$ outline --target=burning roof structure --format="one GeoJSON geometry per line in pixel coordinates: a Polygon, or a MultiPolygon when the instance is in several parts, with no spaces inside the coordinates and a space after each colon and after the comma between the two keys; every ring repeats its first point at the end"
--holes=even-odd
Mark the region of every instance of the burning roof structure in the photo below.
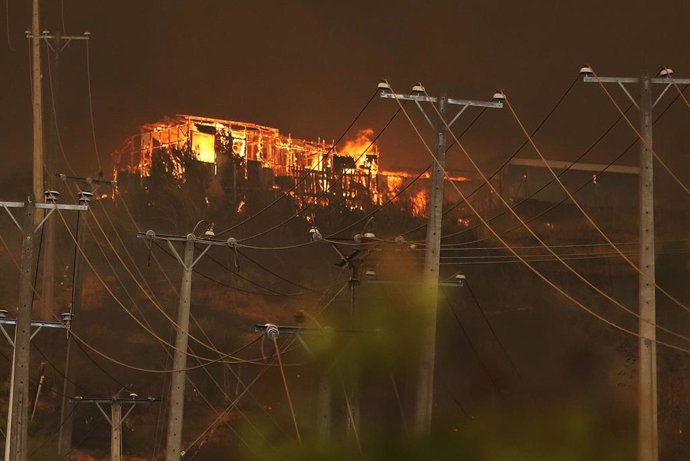
{"type": "MultiPolygon", "coordinates": [[[[236,206],[250,199],[249,195],[264,192],[290,194],[297,203],[317,203],[323,206],[342,206],[346,208],[364,210],[390,199],[416,216],[425,216],[427,211],[429,171],[421,173],[403,170],[387,171],[380,170],[380,153],[377,145],[372,141],[374,133],[371,129],[360,130],[355,137],[337,146],[322,139],[310,141],[283,134],[277,129],[252,123],[182,114],[141,126],[137,134],[128,138],[113,153],[114,177],[121,186],[132,180],[145,180],[149,177],[157,155],[165,155],[172,161],[166,163],[169,173],[184,180],[184,167],[179,158],[169,154],[175,150],[187,152],[193,159],[208,167],[236,206]]],[[[461,184],[471,180],[464,176],[450,176],[449,180],[461,184]]]]}
{"type": "MultiPolygon", "coordinates": [[[[253,190],[278,190],[288,192],[301,202],[319,201],[328,204],[337,199],[350,208],[363,208],[368,205],[381,203],[378,183],[379,155],[377,146],[370,140],[373,130],[361,130],[357,137],[337,149],[324,140],[308,141],[280,133],[278,129],[251,123],[188,115],[178,115],[158,122],[141,126],[138,134],[130,137],[113,153],[114,176],[121,183],[126,184],[127,180],[134,177],[141,179],[150,175],[155,155],[164,155],[174,149],[187,150],[196,161],[209,165],[215,175],[221,176],[223,187],[236,198],[253,190]]],[[[175,165],[171,174],[181,177],[184,173],[182,165],[175,165]]]]}

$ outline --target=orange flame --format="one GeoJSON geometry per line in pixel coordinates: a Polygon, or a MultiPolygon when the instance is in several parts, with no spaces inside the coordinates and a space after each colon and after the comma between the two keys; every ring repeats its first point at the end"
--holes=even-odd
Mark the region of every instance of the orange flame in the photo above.
{"type": "Polygon", "coordinates": [[[427,217],[427,209],[429,198],[429,193],[426,189],[422,189],[415,193],[410,199],[411,211],[414,216],[419,217],[427,217]]]}
{"type": "Polygon", "coordinates": [[[362,158],[357,163],[358,166],[366,162],[366,154],[376,152],[376,148],[371,140],[374,133],[374,130],[370,128],[366,128],[358,131],[357,136],[353,139],[347,141],[342,147],[337,150],[340,155],[346,155],[356,159],[361,156],[362,158]]]}

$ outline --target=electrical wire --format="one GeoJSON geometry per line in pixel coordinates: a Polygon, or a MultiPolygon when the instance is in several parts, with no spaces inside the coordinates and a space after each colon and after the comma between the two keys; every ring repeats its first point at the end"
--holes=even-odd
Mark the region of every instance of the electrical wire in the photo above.
{"type": "MultiPolygon", "coordinates": [[[[565,174],[597,146],[617,125],[622,118],[620,115],[599,137],[572,162],[568,166],[558,173],[559,177],[565,174]]],[[[515,209],[537,195],[555,182],[554,177],[536,190],[511,207],[515,209]]],[[[467,229],[444,235],[440,238],[446,239],[473,231],[482,225],[476,225],[467,229]]],[[[491,222],[507,214],[509,210],[504,210],[491,217],[486,221],[491,222]]],[[[629,149],[630,147],[614,160],[614,162],[623,156],[629,149]]],[[[610,163],[606,168],[599,173],[600,175],[614,163],[610,163]]],[[[626,113],[633,106],[632,102],[626,109],[626,113]]],[[[588,180],[585,184],[592,182],[588,180]]],[[[529,142],[525,139],[525,143],[529,142]]],[[[582,188],[586,187],[583,184],[582,188]]]]}
{"type": "Polygon", "coordinates": [[[93,143],[94,151],[99,171],[99,175],[103,175],[103,170],[98,149],[95,126],[92,94],[91,75],[90,52],[89,43],[91,39],[87,39],[85,44],[86,52],[86,64],[87,84],[89,107],[89,111],[93,143]]]}
{"type": "MultiPolygon", "coordinates": [[[[97,279],[120,308],[126,312],[137,324],[160,342],[174,350],[178,349],[166,340],[160,337],[156,332],[149,328],[125,307],[121,300],[116,296],[111,287],[107,284],[96,270],[93,264],[77,241],[59,209],[58,208],[57,212],[66,228],[73,241],[78,248],[84,260],[89,266],[97,279]]],[[[208,362],[208,364],[215,363],[254,363],[254,361],[242,359],[234,357],[232,353],[228,354],[221,351],[214,351],[219,354],[219,358],[211,359],[205,357],[197,356],[186,351],[182,351],[186,356],[197,358],[208,362]],[[232,360],[226,361],[229,356],[232,360]]],[[[93,347],[81,339],[80,342],[99,355],[107,359],[116,363],[123,364],[114,359],[93,348],[93,347]]],[[[155,370],[124,364],[124,366],[141,371],[155,372],[155,370]]],[[[209,346],[202,342],[196,341],[208,348],[209,346]]],[[[168,370],[160,372],[171,372],[176,370],[168,370]]],[[[77,335],[72,332],[73,336],[78,339],[77,335]]],[[[192,338],[191,333],[188,337],[192,338]]]]}
{"type": "MultiPolygon", "coordinates": [[[[239,271],[233,271],[228,267],[220,261],[214,257],[208,252],[207,256],[209,260],[231,274],[257,287],[267,291],[273,295],[282,296],[293,296],[301,294],[304,294],[304,292],[300,293],[285,293],[277,291],[271,288],[267,287],[252,280],[240,274],[239,271]]],[[[305,291],[314,291],[308,289],[305,291]]]]}
{"type": "MultiPolygon", "coordinates": [[[[615,329],[635,337],[640,338],[640,334],[616,323],[599,314],[572,296],[555,283],[518,254],[496,231],[493,227],[488,224],[478,211],[471,203],[467,202],[468,206],[477,217],[484,222],[488,230],[493,233],[496,239],[510,251],[531,271],[550,286],[575,305],[597,319],[615,329]]],[[[407,112],[402,107],[401,109],[429,154],[434,160],[443,170],[446,177],[449,177],[448,173],[438,161],[434,155],[431,149],[407,112]]],[[[655,339],[649,339],[657,344],[682,352],[690,353],[690,349],[685,348],[668,342],[655,339]]],[[[449,183],[464,200],[465,196],[459,188],[452,182],[449,183]]],[[[463,151],[467,154],[462,144],[458,143],[463,151]]],[[[635,316],[639,319],[639,314],[635,316]]],[[[401,104],[396,100],[399,105],[401,104]]]]}
{"type": "MultiPolygon", "coordinates": [[[[649,150],[652,155],[677,184],[690,196],[690,190],[669,167],[666,163],[656,152],[648,142],[641,134],[637,128],[627,116],[624,116],[625,122],[629,125],[644,147],[649,150]]],[[[618,104],[594,71],[593,70],[592,74],[602,90],[619,113],[621,112],[620,106],[618,104]]]]}
{"type": "MultiPolygon", "coordinates": [[[[490,188],[503,204],[525,228],[539,244],[543,245],[546,250],[555,258],[565,266],[571,273],[604,298],[629,314],[659,329],[679,338],[690,341],[690,337],[685,336],[641,317],[638,313],[623,304],[602,290],[582,275],[564,260],[557,255],[524,221],[511,207],[499,193],[486,177],[474,160],[460,143],[458,143],[470,162],[490,188]]],[[[521,122],[520,127],[528,138],[542,160],[546,163],[553,175],[553,172],[531,137],[521,122]]],[[[447,123],[436,106],[432,105],[433,109],[441,119],[448,129],[447,123]]],[[[512,113],[517,117],[508,97],[505,97],[505,102],[512,113]]],[[[446,177],[448,173],[443,166],[441,166],[446,177]]],[[[563,187],[574,202],[574,199],[563,185],[563,187]]],[[[440,164],[429,148],[435,161],[440,164]]],[[[612,243],[607,236],[607,242],[612,243]]],[[[454,187],[458,191],[460,190],[455,185],[454,187]]],[[[478,214],[477,216],[485,222],[478,214]]],[[[616,247],[617,251],[621,250],[616,247]]],[[[585,214],[584,210],[580,210],[585,214]]],[[[415,125],[415,130],[418,131],[415,125]]],[[[425,141],[425,146],[428,146],[425,141]]]]}
{"type": "MultiPolygon", "coordinates": [[[[599,234],[628,264],[632,268],[642,277],[645,279],[675,304],[689,312],[690,312],[690,307],[686,306],[675,297],[657,284],[655,280],[654,275],[650,275],[643,271],[629,258],[622,251],[593,219],[590,214],[586,211],[553,170],[537,145],[527,131],[517,114],[508,97],[506,97],[505,101],[511,113],[537,154],[573,204],[580,212],[587,221],[599,234]]],[[[623,117],[627,118],[623,112],[623,117]]]]}
{"type": "MultiPolygon", "coordinates": [[[[98,220],[92,212],[91,214],[99,229],[120,262],[132,279],[139,287],[145,295],[152,303],[176,329],[181,329],[180,325],[168,314],[160,303],[155,299],[150,291],[145,288],[131,271],[117,251],[112,243],[105,233],[104,229],[100,224],[98,220]]],[[[202,346],[211,351],[223,356],[224,352],[218,350],[190,333],[189,332],[189,337],[202,346]]],[[[149,333],[155,334],[151,328],[148,328],[149,333]]],[[[165,344],[168,346],[175,348],[170,344],[165,344]]],[[[202,360],[209,360],[206,358],[202,358],[202,360]]]]}
{"type": "Polygon", "coordinates": [[[302,446],[302,439],[300,433],[295,411],[285,373],[281,355],[280,348],[277,341],[277,334],[272,335],[272,340],[275,347],[275,356],[276,356],[286,395],[287,400],[291,414],[294,426],[295,432],[299,445],[302,446]]]}
{"type": "Polygon", "coordinates": [[[443,298],[449,310],[452,314],[458,327],[466,340],[474,357],[480,368],[488,379],[491,386],[493,388],[497,395],[503,398],[503,391],[496,379],[484,362],[475,346],[455,309],[446,296],[444,294],[443,298]]]}
{"type": "MultiPolygon", "coordinates": [[[[579,80],[579,76],[575,78],[561,95],[546,115],[532,132],[532,136],[536,135],[561,105],[579,80]]],[[[518,155],[527,144],[527,140],[520,144],[506,160],[489,176],[489,180],[493,179],[500,172],[518,155]]],[[[442,215],[443,216],[460,206],[464,203],[464,199],[453,204],[444,211],[442,215]]],[[[468,199],[478,192],[483,189],[486,183],[482,182],[479,186],[472,190],[466,197],[468,199]]],[[[409,230],[402,234],[404,236],[408,235],[427,226],[426,222],[414,228],[409,230]]],[[[455,145],[462,136],[462,134],[459,136],[453,136],[453,140],[446,152],[450,147],[455,145]]],[[[448,127],[449,133],[450,128],[448,127]]]]}
{"type": "MultiPolygon", "coordinates": [[[[430,170],[432,165],[429,165],[419,173],[410,181],[392,195],[379,207],[372,210],[356,221],[347,226],[328,236],[327,238],[336,238],[337,235],[363,222],[373,216],[379,213],[387,206],[395,201],[406,191],[418,181],[430,170]]],[[[479,112],[463,130],[463,131],[456,136],[460,139],[472,128],[482,115],[486,112],[487,108],[483,107],[479,112]]],[[[424,227],[428,224],[424,223],[419,226],[411,230],[402,235],[406,235],[414,231],[424,227]]],[[[455,144],[454,141],[448,145],[445,152],[448,153],[455,144]]],[[[444,214],[450,211],[448,209],[444,214]]]]}
{"type": "Polygon", "coordinates": [[[50,442],[56,439],[59,435],[63,427],[69,420],[76,411],[76,405],[73,405],[70,410],[68,415],[59,425],[56,432],[49,436],[45,438],[45,440],[31,451],[28,455],[28,459],[34,459],[34,456],[50,442]]]}
{"type": "Polygon", "coordinates": [[[465,279],[465,284],[469,293],[481,315],[491,334],[506,358],[516,375],[524,386],[526,384],[524,379],[510,352],[498,335],[480,303],[469,282],[465,279]]]}
{"type": "MultiPolygon", "coordinates": [[[[157,258],[153,255],[155,261],[168,283],[176,294],[178,292],[167,275],[157,258]]],[[[138,272],[138,268],[133,259],[127,250],[124,244],[112,222],[109,218],[107,213],[105,214],[124,248],[127,254],[137,270],[138,272]]],[[[251,398],[256,401],[256,397],[249,391],[244,383],[242,383],[238,374],[230,367],[226,364],[224,364],[236,377],[241,384],[248,392],[251,398]]],[[[210,338],[193,315],[191,317],[209,343],[213,345],[213,343],[210,338]]],[[[225,396],[226,395],[225,391],[213,377],[207,367],[204,367],[203,370],[212,380],[225,396]]],[[[133,225],[138,228],[125,202],[124,207],[133,225]]],[[[251,422],[246,414],[242,413],[249,424],[260,434],[260,432],[251,422]]],[[[272,415],[262,406],[258,406],[272,419],[273,419],[272,415]]],[[[234,429],[226,423],[226,424],[234,433],[234,429]]],[[[153,291],[147,283],[148,288],[153,294],[153,291]]],[[[139,271],[140,275],[144,281],[143,274],[139,271]]],[[[192,381],[187,377],[193,387],[194,385],[192,381]]],[[[202,393],[200,392],[203,398],[208,401],[202,393]]],[[[214,406],[214,411],[216,411],[214,406]]],[[[168,352],[166,348],[166,352],[168,352]]]]}
{"type": "Polygon", "coordinates": [[[311,288],[298,283],[292,281],[284,277],[260,263],[246,254],[241,252],[238,249],[238,255],[239,255],[264,271],[272,275],[278,279],[283,281],[289,284],[307,291],[314,292],[320,292],[322,289],[311,288]]]}
{"type": "MultiPolygon", "coordinates": [[[[218,285],[244,294],[272,297],[292,296],[289,294],[285,294],[273,292],[267,292],[267,293],[245,289],[231,285],[222,281],[203,272],[196,268],[193,268],[193,272],[201,277],[213,282],[218,285]]],[[[165,254],[174,259],[174,255],[168,251],[165,247],[154,241],[153,244],[165,254]]],[[[242,276],[239,277],[246,280],[246,278],[242,276]]],[[[221,262],[221,267],[224,267],[221,262]]]]}
{"type": "MultiPolygon", "coordinates": [[[[62,140],[56,106],[56,102],[52,72],[51,57],[51,49],[46,41],[46,52],[48,56],[47,63],[49,88],[51,101],[51,113],[55,129],[55,133],[58,147],[58,149],[69,171],[76,176],[76,172],[66,154],[62,140]]],[[[47,171],[47,174],[54,175],[56,171],[47,171]]],[[[55,51],[54,53],[59,53],[59,51],[55,51]]]]}
{"type": "Polygon", "coordinates": [[[11,40],[10,23],[10,5],[9,7],[10,0],[5,0],[5,5],[6,27],[6,34],[8,49],[11,51],[15,51],[14,47],[11,40]]]}
{"type": "MultiPolygon", "coordinates": [[[[332,181],[328,188],[320,193],[312,202],[308,203],[289,218],[288,218],[281,222],[264,230],[239,240],[242,242],[246,242],[267,234],[281,227],[302,215],[307,210],[313,207],[318,201],[329,193],[333,187],[337,185],[341,179],[346,175],[345,170],[339,174],[336,180],[332,181]]],[[[363,157],[380,137],[387,129],[399,114],[400,110],[396,110],[381,130],[379,130],[375,136],[363,150],[359,156],[354,159],[355,164],[363,157]]]]}

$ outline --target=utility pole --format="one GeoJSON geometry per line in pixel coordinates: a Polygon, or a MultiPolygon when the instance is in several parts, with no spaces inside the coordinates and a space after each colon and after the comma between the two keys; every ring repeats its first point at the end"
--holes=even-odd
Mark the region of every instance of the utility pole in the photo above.
{"type": "Polygon", "coordinates": [[[166,461],[180,460],[180,453],[183,423],[184,401],[184,393],[186,381],[187,350],[188,344],[191,292],[194,251],[194,237],[191,233],[184,244],[183,272],[180,293],[177,322],[178,328],[176,333],[175,348],[173,354],[173,371],[171,375],[171,383],[168,426],[166,449],[166,461]]]}
{"type": "MultiPolygon", "coordinates": [[[[19,415],[23,414],[25,411],[28,416],[28,406],[30,402],[26,402],[26,408],[19,409],[20,413],[10,405],[8,412],[8,423],[7,427],[4,459],[19,459],[16,457],[11,457],[11,453],[17,453],[22,443],[26,446],[28,439],[22,442],[16,439],[24,436],[22,431],[23,427],[27,426],[27,423],[22,423],[20,418],[16,418],[17,424],[12,423],[12,414],[19,415]],[[16,444],[11,447],[10,440],[17,440],[16,444]]],[[[18,318],[8,318],[8,311],[4,309],[0,311],[0,332],[8,342],[10,346],[15,350],[17,340],[16,335],[20,322],[18,318]],[[12,339],[5,328],[5,325],[15,325],[15,340],[12,339]]],[[[29,342],[35,337],[42,328],[58,328],[69,329],[71,321],[69,314],[63,312],[62,317],[62,321],[29,321],[29,342]],[[37,327],[31,334],[30,327],[37,327]]],[[[36,394],[34,406],[29,422],[33,420],[44,379],[44,368],[45,364],[41,363],[40,379],[36,394]]],[[[14,394],[16,396],[14,383],[16,355],[13,355],[13,363],[10,390],[10,403],[12,403],[14,394]]],[[[23,454],[17,455],[26,459],[26,448],[24,448],[23,454]]],[[[21,320],[25,323],[25,319],[21,320]]]]}
{"type": "MultiPolygon", "coordinates": [[[[83,36],[63,36],[60,31],[54,35],[40,29],[40,19],[39,0],[32,0],[32,30],[26,32],[26,38],[31,39],[32,61],[32,103],[33,125],[33,197],[41,197],[45,188],[53,190],[54,181],[51,176],[55,167],[55,153],[58,133],[57,120],[55,120],[53,145],[48,151],[48,155],[45,155],[42,86],[41,40],[45,40],[55,54],[55,72],[59,72],[59,55],[72,40],[88,40],[90,35],[87,31],[83,36]],[[44,175],[46,169],[49,175],[46,182],[44,175]]],[[[48,222],[45,229],[45,254],[43,267],[42,292],[43,307],[40,314],[44,320],[50,319],[54,314],[54,258],[55,248],[54,223],[48,222]]],[[[52,109],[56,114],[56,108],[59,92],[54,91],[52,109]]],[[[42,219],[41,214],[35,212],[34,219],[36,224],[42,219]]]]}
{"type": "Polygon", "coordinates": [[[29,390],[29,367],[31,324],[31,312],[33,297],[33,285],[32,281],[34,258],[34,238],[33,234],[35,205],[32,197],[29,197],[25,205],[25,219],[22,227],[23,235],[21,262],[20,289],[14,343],[10,406],[8,411],[5,452],[5,461],[27,461],[29,412],[28,411],[30,399],[29,390]]]}
{"type": "Polygon", "coordinates": [[[101,413],[111,426],[111,461],[122,461],[122,425],[137,404],[145,403],[150,404],[161,401],[159,399],[151,397],[143,399],[134,394],[130,394],[130,398],[120,398],[116,396],[111,398],[84,398],[79,396],[72,398],[74,404],[95,404],[101,413]],[[104,409],[102,405],[110,405],[110,417],[104,409]],[[122,410],[124,405],[131,405],[123,417],[122,410]]]}
{"type": "Polygon", "coordinates": [[[595,75],[591,67],[585,66],[580,70],[585,82],[605,84],[616,83],[640,112],[639,132],[642,139],[640,145],[639,202],[639,238],[640,252],[639,267],[641,272],[638,283],[639,303],[639,326],[638,427],[638,461],[658,461],[657,381],[655,281],[655,229],[654,225],[653,146],[652,126],[653,122],[653,110],[673,83],[690,84],[690,79],[679,79],[671,78],[673,71],[664,67],[656,78],[651,78],[646,73],[639,78],[619,77],[600,77],[595,75]],[[631,85],[640,84],[641,94],[638,102],[627,89],[626,84],[631,85]],[[652,89],[653,84],[660,84],[664,86],[659,95],[653,100],[652,89]]]}
{"type": "MultiPolygon", "coordinates": [[[[349,290],[349,304],[350,328],[354,330],[359,329],[359,314],[357,308],[357,289],[360,283],[361,266],[369,254],[367,245],[374,242],[375,234],[371,232],[366,232],[367,223],[363,233],[354,235],[354,241],[362,246],[346,256],[336,244],[330,243],[341,259],[339,266],[351,270],[348,282],[349,290]]],[[[348,437],[359,433],[360,421],[360,403],[358,371],[356,369],[349,385],[349,405],[351,418],[348,418],[347,431],[348,437]]],[[[323,433],[330,432],[330,402],[329,407],[324,409],[323,415],[317,415],[318,424],[325,426],[321,429],[323,433]],[[329,421],[324,417],[329,414],[329,421]]],[[[327,376],[322,376],[319,386],[319,390],[330,396],[331,390],[321,386],[330,386],[330,381],[327,376]]],[[[319,398],[325,405],[326,395],[319,398]]]]}
{"type": "Polygon", "coordinates": [[[421,329],[420,358],[417,383],[417,391],[414,418],[414,434],[419,437],[426,437],[430,435],[432,422],[435,363],[440,247],[445,178],[446,129],[451,127],[468,107],[503,108],[503,94],[495,93],[493,101],[483,101],[465,100],[449,98],[442,93],[440,97],[427,96],[425,88],[419,83],[413,86],[411,94],[403,94],[393,93],[387,82],[383,81],[378,85],[380,97],[414,102],[426,120],[435,132],[435,161],[432,167],[431,185],[424,264],[423,313],[421,329]],[[421,102],[436,104],[442,118],[432,121],[423,109],[421,102]],[[448,123],[444,122],[448,105],[462,106],[457,113],[448,123]]]}
{"type": "MultiPolygon", "coordinates": [[[[32,27],[30,37],[32,41],[32,102],[33,124],[33,197],[41,197],[44,190],[43,163],[44,159],[43,118],[42,95],[42,87],[41,83],[42,79],[41,65],[40,38],[41,34],[40,25],[39,0],[33,0],[32,5],[32,27]]],[[[34,219],[40,219],[37,214],[34,219]]]]}
{"type": "Polygon", "coordinates": [[[181,446],[184,415],[184,395],[186,380],[187,354],[191,297],[191,289],[193,268],[212,246],[227,246],[234,248],[237,244],[236,239],[231,237],[226,240],[213,239],[213,232],[210,227],[201,239],[191,232],[185,236],[163,234],[159,235],[152,230],[137,234],[137,238],[165,241],[176,259],[183,267],[176,331],[175,348],[173,352],[173,371],[171,375],[171,386],[169,400],[169,410],[166,449],[166,461],[179,461],[181,457],[181,446]],[[205,245],[206,247],[195,260],[194,256],[195,244],[205,245]],[[173,244],[176,241],[184,242],[184,251],[182,257],[173,244]]]}
{"type": "Polygon", "coordinates": [[[29,196],[26,203],[22,202],[0,202],[0,207],[4,208],[17,226],[22,231],[23,237],[20,276],[19,301],[17,315],[14,341],[10,341],[14,346],[9,408],[8,412],[5,451],[5,460],[22,461],[27,460],[29,410],[30,401],[29,388],[29,371],[31,331],[31,313],[33,301],[34,234],[41,227],[54,211],[59,209],[85,211],[87,206],[79,205],[61,205],[56,203],[58,193],[49,190],[46,194],[46,203],[34,203],[33,197],[29,196]],[[24,224],[20,225],[9,210],[11,208],[24,208],[25,212],[24,224]],[[50,210],[41,221],[35,224],[36,208],[50,210]]]}

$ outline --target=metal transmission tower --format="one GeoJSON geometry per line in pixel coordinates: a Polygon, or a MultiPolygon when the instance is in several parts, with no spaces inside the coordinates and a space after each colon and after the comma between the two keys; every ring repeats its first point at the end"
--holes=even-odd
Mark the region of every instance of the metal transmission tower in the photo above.
{"type": "Polygon", "coordinates": [[[234,248],[237,244],[236,239],[231,237],[226,240],[213,239],[214,232],[209,228],[201,239],[191,232],[185,236],[175,235],[157,234],[152,230],[138,233],[136,237],[154,241],[158,240],[165,241],[177,261],[182,265],[183,269],[176,329],[175,349],[173,353],[173,371],[171,375],[171,381],[166,449],[166,461],[179,461],[181,457],[181,448],[184,408],[184,394],[186,379],[187,353],[189,334],[189,329],[191,294],[193,268],[212,246],[223,246],[234,248]],[[184,242],[184,251],[182,257],[173,244],[175,242],[184,242]],[[195,244],[206,246],[195,260],[194,255],[195,244]]]}
{"type": "MultiPolygon", "coordinates": [[[[26,37],[31,40],[32,56],[32,96],[33,118],[33,191],[34,197],[40,197],[45,189],[51,190],[55,188],[54,174],[56,145],[45,151],[43,112],[41,50],[41,40],[45,41],[55,55],[54,71],[58,73],[59,54],[74,40],[89,40],[90,32],[86,32],[81,36],[67,36],[60,33],[51,34],[47,31],[40,31],[40,23],[39,0],[33,0],[32,26],[31,31],[26,30],[26,37]]],[[[54,267],[55,241],[54,222],[46,222],[45,231],[44,255],[42,286],[42,297],[43,305],[40,315],[45,320],[50,319],[54,314],[54,267]]],[[[53,83],[51,80],[52,110],[55,117],[54,123],[55,145],[58,137],[56,98],[53,89],[53,83]]],[[[34,217],[36,224],[42,218],[37,212],[34,217]]]]}
{"type": "Polygon", "coordinates": [[[479,101],[448,98],[443,92],[439,97],[427,96],[425,88],[420,84],[413,86],[411,94],[403,94],[393,93],[387,82],[383,81],[378,86],[382,98],[412,101],[416,104],[426,120],[435,131],[435,161],[432,168],[431,185],[431,193],[428,212],[428,220],[424,266],[424,290],[426,307],[422,327],[422,331],[414,424],[414,431],[417,436],[429,436],[431,429],[433,406],[433,396],[436,338],[436,328],[441,231],[442,227],[442,212],[444,193],[444,183],[445,153],[447,148],[446,137],[446,124],[449,129],[468,107],[503,108],[503,93],[495,93],[492,101],[479,101]],[[445,118],[448,105],[456,105],[461,107],[455,116],[447,122],[440,119],[433,121],[427,114],[421,104],[423,102],[436,104],[441,115],[445,118]]]}
{"type": "Polygon", "coordinates": [[[55,210],[66,210],[87,211],[87,205],[64,205],[56,203],[59,193],[52,191],[45,193],[47,203],[34,203],[31,195],[26,202],[0,202],[0,206],[4,208],[13,221],[22,232],[23,236],[20,276],[19,301],[16,322],[11,380],[10,398],[7,422],[7,434],[5,446],[5,460],[22,461],[27,460],[29,414],[28,409],[30,404],[29,391],[29,372],[31,329],[31,312],[34,296],[33,276],[34,268],[34,233],[40,229],[55,210]],[[25,221],[20,225],[11,212],[9,208],[25,208],[25,221]],[[35,209],[42,209],[49,210],[39,222],[35,224],[35,209]]]}
{"type": "Polygon", "coordinates": [[[86,398],[78,396],[71,399],[74,404],[95,404],[101,413],[111,426],[111,461],[122,461],[122,425],[137,404],[150,404],[160,402],[160,399],[151,397],[145,398],[140,398],[135,394],[130,394],[129,398],[120,398],[117,396],[110,398],[86,398]],[[110,415],[104,410],[102,405],[110,405],[110,415]],[[131,405],[124,415],[122,414],[123,406],[131,405]]]}
{"type": "Polygon", "coordinates": [[[639,133],[641,137],[640,150],[639,194],[639,236],[640,254],[639,265],[642,275],[639,276],[639,360],[638,411],[638,461],[658,461],[657,393],[656,336],[655,275],[655,248],[653,167],[654,160],[652,128],[653,110],[674,83],[690,84],[690,79],[676,79],[671,77],[673,70],[666,68],[662,69],[656,78],[650,78],[648,74],[638,77],[600,77],[595,75],[591,67],[585,66],[580,70],[585,82],[602,84],[610,83],[617,84],[640,112],[639,133]],[[631,94],[625,85],[640,85],[641,92],[639,102],[631,94]],[[663,89],[654,100],[652,93],[653,84],[663,85],[663,89]]]}

